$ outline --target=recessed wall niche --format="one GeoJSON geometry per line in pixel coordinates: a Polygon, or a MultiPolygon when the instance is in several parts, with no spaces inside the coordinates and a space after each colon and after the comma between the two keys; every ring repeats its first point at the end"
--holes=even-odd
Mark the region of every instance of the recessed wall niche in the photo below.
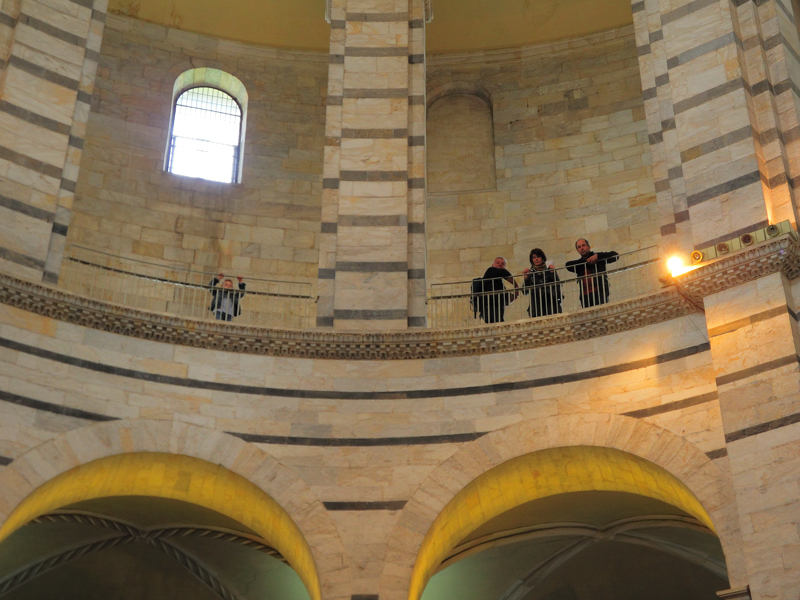
{"type": "Polygon", "coordinates": [[[429,108],[427,118],[427,170],[429,194],[492,190],[496,188],[493,121],[491,106],[482,98],[474,94],[464,93],[453,93],[435,100],[429,108]]]}

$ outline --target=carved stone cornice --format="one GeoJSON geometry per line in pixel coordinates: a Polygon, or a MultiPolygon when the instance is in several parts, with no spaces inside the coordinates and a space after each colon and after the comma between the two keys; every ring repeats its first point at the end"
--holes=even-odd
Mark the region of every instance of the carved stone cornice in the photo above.
{"type": "Polygon", "coordinates": [[[694,301],[700,303],[704,297],[774,273],[781,272],[790,280],[800,276],[800,248],[797,241],[796,235],[792,233],[784,235],[715,260],[701,266],[674,279],[680,286],[682,291],[694,301]]]}
{"type": "Polygon", "coordinates": [[[144,311],[91,299],[49,286],[0,275],[0,303],[62,321],[117,334],[166,343],[226,351],[290,357],[359,360],[419,359],[476,355],[522,350],[582,340],[629,330],[672,319],[694,312],[696,308],[680,296],[674,286],[656,294],[575,313],[521,322],[456,329],[376,333],[354,333],[323,330],[286,330],[242,326],[216,321],[203,321],[144,311]]]}
{"type": "Polygon", "coordinates": [[[717,260],[679,277],[680,289],[671,285],[654,294],[578,312],[526,321],[468,328],[378,333],[354,333],[325,330],[285,330],[243,326],[217,321],[194,320],[131,308],[99,301],[67,292],[55,287],[0,275],[0,303],[58,320],[108,332],[160,342],[215,350],[287,357],[356,360],[397,360],[468,356],[524,350],[589,339],[635,329],[681,317],[696,311],[703,296],[779,271],[791,279],[800,275],[800,250],[793,236],[786,235],[717,260]]]}

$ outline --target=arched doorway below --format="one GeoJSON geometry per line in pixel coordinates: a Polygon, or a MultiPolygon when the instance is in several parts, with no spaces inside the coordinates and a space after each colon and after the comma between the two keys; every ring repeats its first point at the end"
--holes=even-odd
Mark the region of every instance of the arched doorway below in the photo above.
{"type": "Polygon", "coordinates": [[[422,600],[585,600],[669,600],[683,598],[715,600],[715,591],[728,589],[724,555],[718,539],[708,528],[686,512],[659,500],[622,492],[586,491],[551,496],[526,503],[491,520],[472,533],[453,550],[427,585],[422,600]]]}
{"type": "Polygon", "coordinates": [[[131,600],[310,600],[302,580],[281,555],[253,530],[226,516],[198,505],[171,499],[140,496],[121,496],[82,501],[42,515],[21,527],[0,545],[0,599],[5,600],[31,600],[41,598],[60,598],[64,600],[105,600],[112,598],[131,600]]]}
{"type": "Polygon", "coordinates": [[[540,450],[502,462],[476,477],[450,499],[432,523],[420,547],[412,576],[409,600],[622,600],[690,598],[694,600],[715,600],[717,591],[728,589],[728,573],[725,558],[715,525],[705,507],[682,481],[663,468],[634,454],[602,446],[565,446],[540,450]]]}

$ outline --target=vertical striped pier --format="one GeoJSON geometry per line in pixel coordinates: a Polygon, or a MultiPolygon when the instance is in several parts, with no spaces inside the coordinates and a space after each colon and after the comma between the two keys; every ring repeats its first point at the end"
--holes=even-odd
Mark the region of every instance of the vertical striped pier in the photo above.
{"type": "Polygon", "coordinates": [[[107,0],[64,0],[60,2],[45,2],[37,0],[5,0],[0,8],[0,259],[3,272],[50,283],[57,283],[72,209],[106,15],[107,0]]]}
{"type": "Polygon", "coordinates": [[[675,2],[635,0],[632,5],[656,190],[660,207],[663,248],[690,252],[785,219],[796,222],[797,205],[794,181],[800,173],[800,156],[797,111],[799,89],[792,75],[800,69],[800,43],[790,0],[744,1],[692,0],[675,2]]]}
{"type": "Polygon", "coordinates": [[[318,326],[366,331],[394,330],[425,326],[425,62],[424,39],[426,12],[424,0],[333,0],[331,7],[331,39],[323,187],[319,279],[318,326]]]}

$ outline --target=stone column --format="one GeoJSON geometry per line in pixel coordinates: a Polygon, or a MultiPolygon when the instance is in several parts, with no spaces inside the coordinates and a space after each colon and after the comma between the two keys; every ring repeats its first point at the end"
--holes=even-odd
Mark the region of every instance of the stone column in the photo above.
{"type": "Polygon", "coordinates": [[[661,213],[663,247],[667,252],[700,249],[782,220],[798,221],[792,182],[800,157],[796,86],[789,75],[798,46],[796,29],[789,31],[785,23],[788,0],[741,1],[717,0],[641,0],[632,4],[656,187],[661,213]]]}
{"type": "Polygon", "coordinates": [[[68,0],[56,3],[40,2],[36,0],[4,0],[0,12],[0,57],[2,72],[0,83],[0,271],[24,278],[57,283],[76,184],[105,21],[107,0],[68,0]]]}
{"type": "Polygon", "coordinates": [[[375,331],[425,326],[425,91],[424,36],[426,0],[332,0],[330,5],[331,35],[319,274],[318,326],[375,331]]]}
{"type": "MultiPolygon", "coordinates": [[[[727,450],[727,459],[735,489],[747,574],[732,572],[730,584],[734,590],[748,584],[753,600],[800,597],[800,364],[800,333],[797,310],[800,290],[800,249],[795,241],[786,236],[731,256],[687,275],[685,284],[690,293],[694,290],[703,298],[727,450]]],[[[743,594],[722,597],[747,598],[743,594]]]]}

